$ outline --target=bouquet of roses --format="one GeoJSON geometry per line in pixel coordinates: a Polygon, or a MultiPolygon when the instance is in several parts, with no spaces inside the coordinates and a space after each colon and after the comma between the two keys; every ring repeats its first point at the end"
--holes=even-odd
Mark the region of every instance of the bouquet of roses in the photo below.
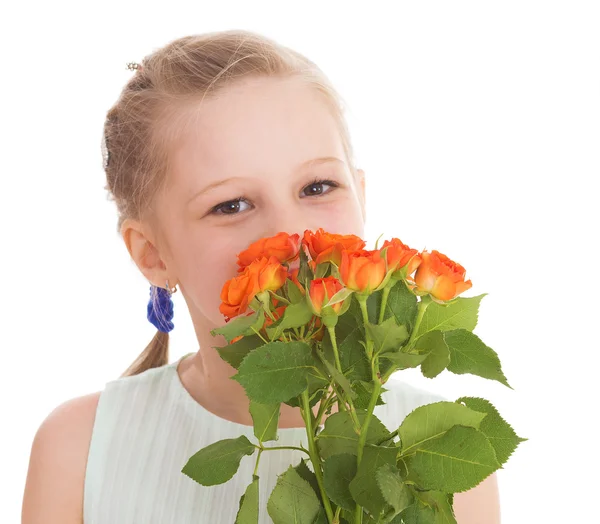
{"type": "Polygon", "coordinates": [[[473,285],[465,279],[465,268],[436,250],[419,252],[394,238],[369,251],[358,236],[332,234],[321,230],[304,232],[303,238],[283,232],[258,241],[238,255],[239,275],[224,284],[220,309],[228,322],[211,333],[223,335],[229,344],[219,349],[220,356],[238,370],[232,378],[243,386],[249,399],[256,444],[244,436],[218,441],[196,452],[181,471],[205,487],[226,482],[236,474],[242,457],[256,453],[255,473],[239,503],[236,524],[258,523],[258,463],[268,441],[276,440],[281,403],[300,408],[306,428],[308,449],[302,446],[311,467],[303,460],[281,474],[267,504],[267,512],[275,524],[376,523],[455,523],[452,494],[473,488],[501,467],[522,441],[489,401],[474,396],[422,405],[407,415],[399,427],[387,428],[373,413],[375,406],[383,403],[384,384],[395,371],[419,367],[424,377],[433,378],[446,369],[457,374],[471,373],[509,386],[496,353],[474,334],[481,295],[470,298],[457,297],[473,285]]]}

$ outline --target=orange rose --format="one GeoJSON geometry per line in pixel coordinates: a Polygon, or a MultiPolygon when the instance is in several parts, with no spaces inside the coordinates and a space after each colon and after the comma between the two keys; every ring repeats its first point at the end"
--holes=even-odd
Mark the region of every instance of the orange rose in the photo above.
{"type": "Polygon", "coordinates": [[[388,246],[385,256],[388,266],[388,271],[396,271],[407,266],[404,273],[404,276],[410,276],[417,268],[421,262],[421,258],[416,249],[411,249],[397,238],[393,238],[390,240],[386,240],[380,249],[382,250],[388,246]]]}
{"type": "Polygon", "coordinates": [[[352,290],[365,293],[370,293],[382,283],[386,275],[386,260],[382,258],[379,250],[359,250],[350,252],[346,251],[342,251],[342,257],[339,271],[342,280],[346,287],[352,290]]]}
{"type": "Polygon", "coordinates": [[[298,234],[290,235],[284,232],[281,232],[272,237],[262,238],[251,244],[248,248],[237,255],[239,268],[237,272],[241,272],[255,260],[265,257],[275,256],[280,263],[287,263],[293,261],[298,257],[300,244],[299,243],[300,236],[298,234]]]}
{"type": "Polygon", "coordinates": [[[416,284],[417,290],[428,293],[439,300],[446,301],[450,300],[472,287],[471,280],[464,281],[466,271],[464,267],[448,258],[447,256],[435,250],[430,253],[426,252],[421,253],[422,261],[418,268],[414,279],[416,284]]]}
{"type": "MultiPolygon", "coordinates": [[[[344,288],[342,284],[337,278],[330,276],[328,277],[315,279],[310,282],[309,297],[314,309],[315,314],[320,315],[323,306],[339,291],[344,288]]],[[[330,306],[337,314],[342,307],[343,301],[330,306]]]]}
{"type": "Polygon", "coordinates": [[[366,244],[360,237],[353,235],[342,235],[325,232],[321,227],[314,233],[309,230],[305,230],[302,243],[307,246],[311,256],[315,263],[320,264],[324,262],[331,261],[339,267],[341,260],[341,254],[343,250],[353,251],[363,249],[366,244]]]}
{"type": "Polygon", "coordinates": [[[281,288],[287,277],[287,268],[281,264],[274,255],[268,258],[264,257],[254,261],[245,268],[241,274],[225,283],[220,296],[222,303],[219,308],[220,312],[228,318],[232,318],[239,315],[247,310],[249,304],[257,293],[264,291],[275,291],[281,288]]]}

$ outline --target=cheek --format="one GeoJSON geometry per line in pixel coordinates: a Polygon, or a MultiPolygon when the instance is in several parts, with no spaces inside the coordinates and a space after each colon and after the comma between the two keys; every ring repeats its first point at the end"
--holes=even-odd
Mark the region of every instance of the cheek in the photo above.
{"type": "Polygon", "coordinates": [[[184,260],[180,277],[189,296],[198,311],[213,322],[222,323],[224,318],[219,311],[220,299],[220,293],[226,281],[237,275],[236,252],[227,247],[223,247],[213,244],[203,244],[201,249],[194,251],[188,251],[182,255],[181,260],[184,260]]]}
{"type": "Polygon", "coordinates": [[[315,230],[319,227],[323,227],[327,231],[340,234],[354,234],[364,239],[364,224],[360,204],[354,199],[348,198],[340,201],[323,213],[315,215],[315,224],[312,229],[315,230]]]}

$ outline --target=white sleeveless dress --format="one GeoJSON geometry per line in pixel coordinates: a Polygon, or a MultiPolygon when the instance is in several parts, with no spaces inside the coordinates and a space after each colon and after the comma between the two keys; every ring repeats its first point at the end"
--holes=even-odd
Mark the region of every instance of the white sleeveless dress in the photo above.
{"type": "MultiPolygon", "coordinates": [[[[185,356],[172,363],[129,377],[124,377],[108,382],[99,399],[86,468],[84,495],[84,524],[234,524],[240,498],[251,481],[256,455],[243,457],[237,474],[225,484],[208,487],[200,485],[181,472],[188,459],[200,449],[218,440],[246,435],[252,442],[256,442],[252,427],[232,422],[219,417],[202,407],[182,385],[176,367],[185,356]]],[[[384,386],[389,390],[382,394],[386,404],[375,407],[375,415],[391,430],[396,429],[409,412],[421,405],[448,399],[428,391],[420,389],[392,378],[384,386]]],[[[298,464],[305,454],[295,450],[276,450],[263,453],[258,467],[260,524],[272,524],[266,510],[267,500],[277,481],[277,475],[283,473],[289,466],[298,464]]],[[[278,429],[278,440],[266,444],[275,446],[308,446],[304,427],[278,429]]]]}

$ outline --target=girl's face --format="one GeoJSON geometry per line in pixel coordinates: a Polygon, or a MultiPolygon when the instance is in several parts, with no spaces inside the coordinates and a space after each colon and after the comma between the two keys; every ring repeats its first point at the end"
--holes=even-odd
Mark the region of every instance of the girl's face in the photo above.
{"type": "Polygon", "coordinates": [[[339,130],[321,94],[314,88],[297,79],[256,78],[236,85],[219,93],[217,98],[204,101],[173,153],[169,189],[158,197],[157,215],[162,237],[168,248],[167,253],[159,252],[170,274],[176,279],[186,299],[195,324],[224,325],[224,317],[219,311],[221,289],[226,281],[237,274],[236,255],[254,241],[283,231],[302,235],[305,229],[315,230],[320,227],[332,233],[364,235],[364,174],[359,169],[357,181],[346,161],[339,130]]]}

